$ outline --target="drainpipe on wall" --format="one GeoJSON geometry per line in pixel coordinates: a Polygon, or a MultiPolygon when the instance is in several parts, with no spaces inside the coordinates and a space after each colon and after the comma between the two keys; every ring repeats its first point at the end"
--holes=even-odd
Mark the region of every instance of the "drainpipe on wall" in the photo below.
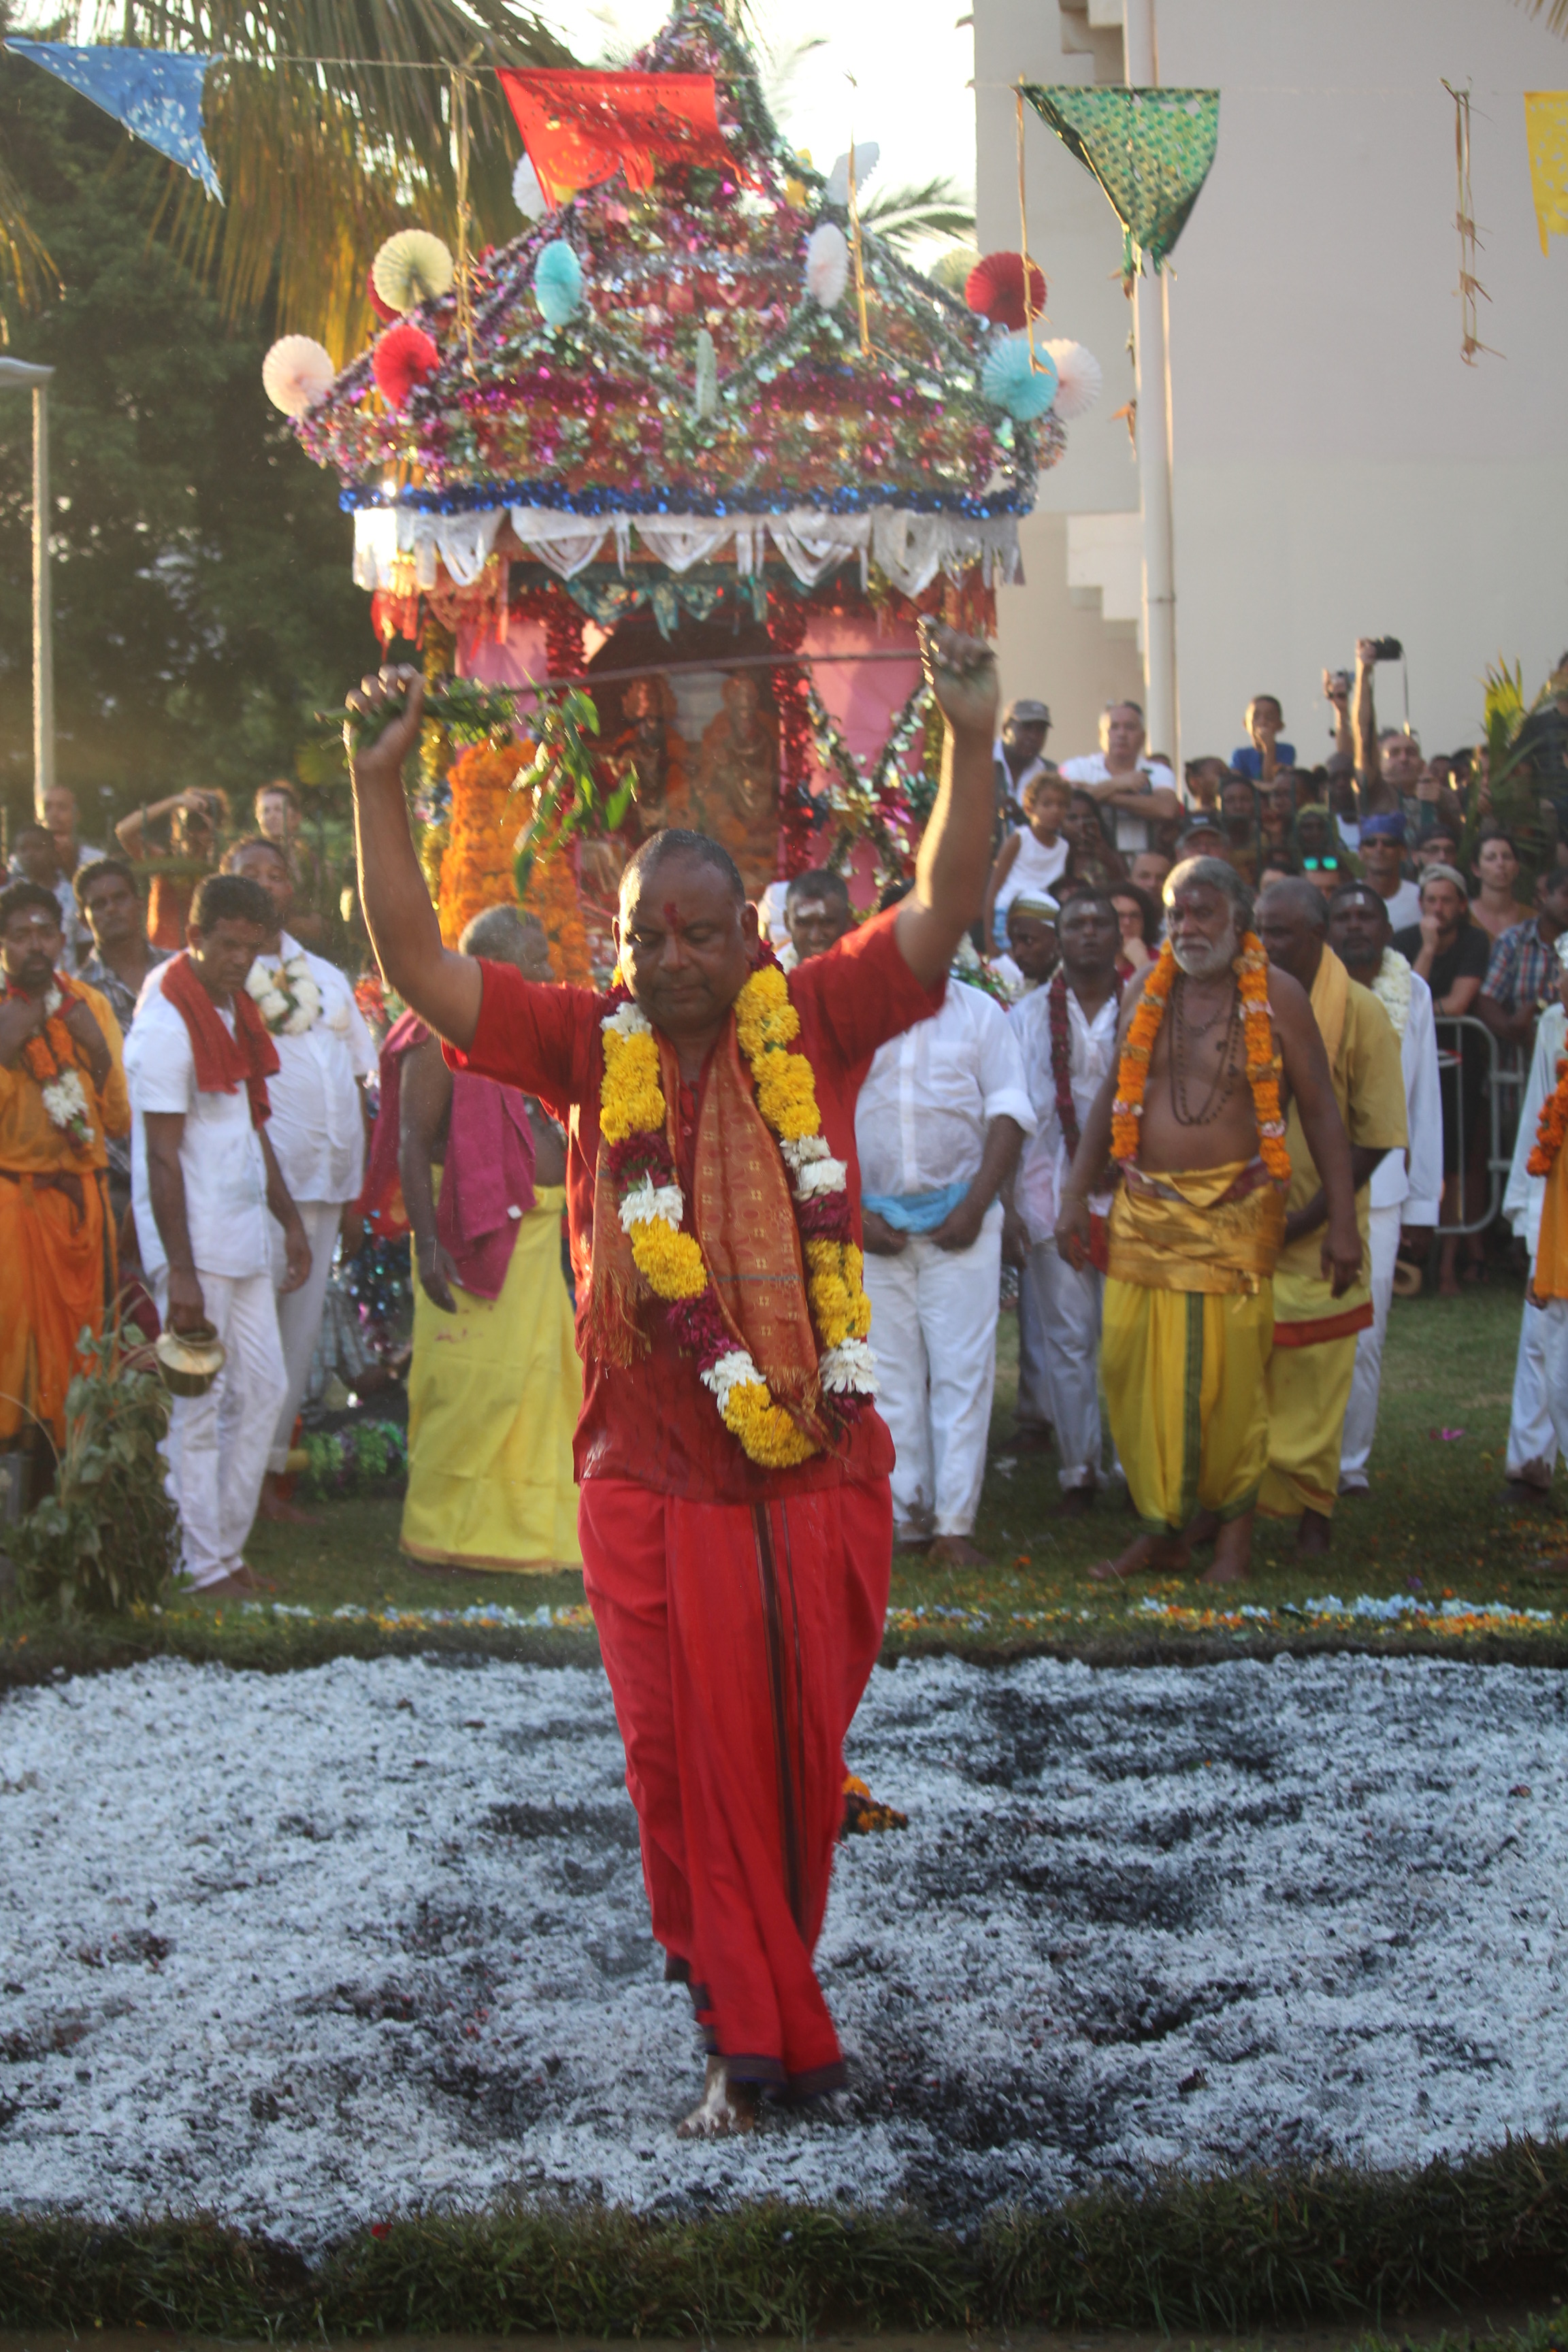
{"type": "MultiPolygon", "coordinates": [[[[1176,667],[1175,601],[1172,498],[1172,451],[1168,272],[1139,276],[1134,293],[1138,448],[1142,500],[1145,715],[1148,749],[1170,754],[1179,781],[1182,773],[1176,667]]],[[[1160,81],[1154,0],[1123,0],[1123,35],[1126,84],[1130,87],[1157,87],[1160,81]]]]}

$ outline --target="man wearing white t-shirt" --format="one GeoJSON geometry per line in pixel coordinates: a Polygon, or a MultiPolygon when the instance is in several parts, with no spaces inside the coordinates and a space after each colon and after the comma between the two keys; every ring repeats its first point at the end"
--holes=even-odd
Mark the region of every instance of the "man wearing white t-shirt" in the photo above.
{"type": "Polygon", "coordinates": [[[872,1307],[871,1339],[880,1391],[878,1404],[897,1448],[891,1482],[897,1543],[923,1548],[947,1565],[973,1565],[984,1558],[970,1541],[983,1484],[994,1377],[1003,1218],[998,1194],[1035,1120],[1016,1043],[1002,1007],[980,990],[953,982],[940,1010],[877,1051],[857,1102],[856,1136],[861,1171],[866,1292],[872,1307]]]}
{"type": "MultiPolygon", "coordinates": [[[[1037,1124],[1009,1189],[1007,1237],[1025,1266],[1020,1300],[1020,1373],[1017,1417],[1021,1440],[1049,1423],[1056,1433],[1062,1516],[1076,1516],[1089,1509],[1100,1477],[1103,1441],[1099,1388],[1099,1361],[1104,1274],[1093,1264],[1077,1269],[1059,1255],[1054,1238],[1061,1187],[1077,1151],[1084,1120],[1115,1060],[1121,992],[1114,970],[1121,941],[1118,912],[1109,895],[1085,891],[1068,899],[1059,917],[1060,965],[1053,979],[1014,1007],[1009,1022],[1018,1040],[1037,1124]]],[[[1110,1192],[1090,1199],[1091,1219],[1110,1213],[1110,1192]]]]}
{"type": "Polygon", "coordinates": [[[1362,882],[1342,887],[1330,903],[1329,941],[1352,978],[1379,997],[1400,1040],[1407,1118],[1407,1149],[1387,1151],[1370,1177],[1368,1240],[1373,1323],[1358,1334],[1353,1374],[1342,1439],[1340,1493],[1368,1492],[1368,1461],[1375,1433],[1384,1352],[1401,1229],[1436,1226],[1443,1184],[1441,1097],[1433,1003],[1429,986],[1391,946],[1388,903],[1372,886],[1362,882]]]}
{"type": "Polygon", "coordinates": [[[1153,836],[1157,826],[1175,821],[1182,813],[1172,770],[1144,755],[1145,733],[1142,712],[1138,703],[1123,701],[1108,705],[1100,719],[1100,752],[1061,761],[1058,772],[1073,785],[1089,790],[1102,808],[1110,811],[1115,847],[1128,858],[1158,845],[1153,836]]]}
{"type": "Polygon", "coordinates": [[[278,1320],[288,1381],[259,1502],[264,1517],[301,1521],[307,1516],[276,1493],[277,1480],[284,1474],[296,1415],[305,1392],[341,1226],[363,1188],[365,1141],[363,1081],[377,1071],[376,1049],[342,971],[303,948],[287,929],[295,891],[288,856],[277,843],[256,836],[236,845],[224,860],[224,870],[257,882],[270,901],[275,923],[247,982],[266,1016],[275,996],[291,1009],[268,1018],[281,1066],[268,1086],[273,1111],[268,1134],[288,1189],[298,1207],[312,1255],[308,1282],[288,1292],[282,1231],[272,1230],[273,1270],[279,1291],[278,1320]]]}
{"type": "Polygon", "coordinates": [[[244,983],[274,919],[270,904],[254,882],[221,875],[203,880],[192,907],[188,950],[149,974],[126,1046],[126,1070],[132,1112],[132,1202],[142,1260],[164,1324],[178,1332],[208,1323],[226,1351],[222,1370],[204,1396],[175,1398],[164,1445],[169,1487],[181,1518],[182,1570],[197,1590],[226,1595],[258,1589],[242,1558],[286,1385],[272,1275],[271,1224],[276,1220],[285,1237],[286,1291],[302,1286],[310,1270],[310,1244],[264,1130],[279,1056],[244,983]]]}

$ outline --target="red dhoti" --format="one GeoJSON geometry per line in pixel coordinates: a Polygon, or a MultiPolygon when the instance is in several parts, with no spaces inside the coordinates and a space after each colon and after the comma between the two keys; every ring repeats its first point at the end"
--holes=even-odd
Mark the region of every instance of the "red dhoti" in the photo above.
{"type": "Polygon", "coordinates": [[[842,1817],[843,1740],[879,1650],[892,1549],[890,1494],[885,1477],[748,1505],[691,1501],[621,1479],[592,1477],[581,1487],[579,1528],[585,1578],[627,1758],[626,1784],[637,1810],[654,1936],[669,1956],[671,1974],[688,1976],[703,2036],[736,2081],[775,2084],[798,2098],[838,2086],[844,2076],[838,2041],[811,1961],[826,1904],[834,1847],[842,1817]]]}

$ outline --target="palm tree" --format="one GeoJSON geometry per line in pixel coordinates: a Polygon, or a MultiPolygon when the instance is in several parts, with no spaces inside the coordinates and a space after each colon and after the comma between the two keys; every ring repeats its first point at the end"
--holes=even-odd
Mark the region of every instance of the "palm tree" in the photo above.
{"type": "MultiPolygon", "coordinates": [[[[268,308],[279,328],[317,334],[340,360],[363,343],[372,321],[364,284],[370,257],[391,229],[416,222],[456,242],[463,163],[474,244],[505,241],[520,226],[510,191],[519,140],[492,68],[498,66],[571,66],[574,58],[531,11],[506,0],[100,0],[88,38],[216,56],[205,92],[205,137],[226,197],[221,207],[182,169],[171,163],[156,225],[236,318],[268,308]]],[[[0,178],[0,272],[25,303],[43,292],[47,258],[27,227],[18,191],[0,178]]]]}
{"type": "Polygon", "coordinates": [[[950,177],[937,176],[919,185],[890,186],[875,191],[858,204],[860,224],[907,260],[920,246],[940,239],[961,245],[973,245],[975,234],[974,208],[963,189],[950,177]]]}

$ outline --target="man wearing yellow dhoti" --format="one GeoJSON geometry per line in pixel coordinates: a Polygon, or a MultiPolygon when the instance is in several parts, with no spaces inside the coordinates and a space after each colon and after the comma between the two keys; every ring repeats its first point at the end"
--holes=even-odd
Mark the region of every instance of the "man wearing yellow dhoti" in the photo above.
{"type": "Polygon", "coordinates": [[[1091,1571],[1100,1580],[1185,1570],[1194,1542],[1215,1541],[1205,1582],[1233,1583],[1247,1574],[1253,1518],[1269,1448],[1265,1377],[1273,1338],[1272,1274],[1286,1224],[1284,1192],[1290,1174],[1279,1096],[1282,1074],[1323,1180],[1322,1277],[1338,1293],[1356,1279],[1361,1265],[1350,1152],[1324,1051],[1305,991],[1287,974],[1270,969],[1251,926],[1251,897],[1234,867],[1205,856],[1180,865],[1166,882],[1167,940],[1159,958],[1126,988],[1116,1062],[1085,1122],[1055,1227],[1058,1251],[1076,1266],[1090,1262],[1089,1200],[1113,1160],[1121,1176],[1110,1215],[1100,1364],[1111,1430],[1143,1530],[1119,1558],[1091,1571]]]}
{"type": "Polygon", "coordinates": [[[1373,1323],[1369,1224],[1371,1175],[1389,1150],[1403,1150],[1408,1132],[1400,1044],[1385,1009],[1373,993],[1352,980],[1327,940],[1327,901],[1310,882],[1292,878],[1267,888],[1258,902],[1258,929],[1271,964],[1306,988],[1329,1064],[1335,1101],[1350,1144],[1362,1259],[1351,1286],[1331,1285],[1322,1272],[1321,1241],[1326,1198],[1297,1103],[1290,1106],[1286,1139],[1291,1163],[1284,1235],[1274,1275],[1274,1334],[1268,1374],[1269,1422],[1268,1462],[1258,1499],[1265,1516],[1296,1518],[1298,1557],[1327,1551],[1340,1479],[1340,1448],[1360,1332],[1373,1323]]]}

